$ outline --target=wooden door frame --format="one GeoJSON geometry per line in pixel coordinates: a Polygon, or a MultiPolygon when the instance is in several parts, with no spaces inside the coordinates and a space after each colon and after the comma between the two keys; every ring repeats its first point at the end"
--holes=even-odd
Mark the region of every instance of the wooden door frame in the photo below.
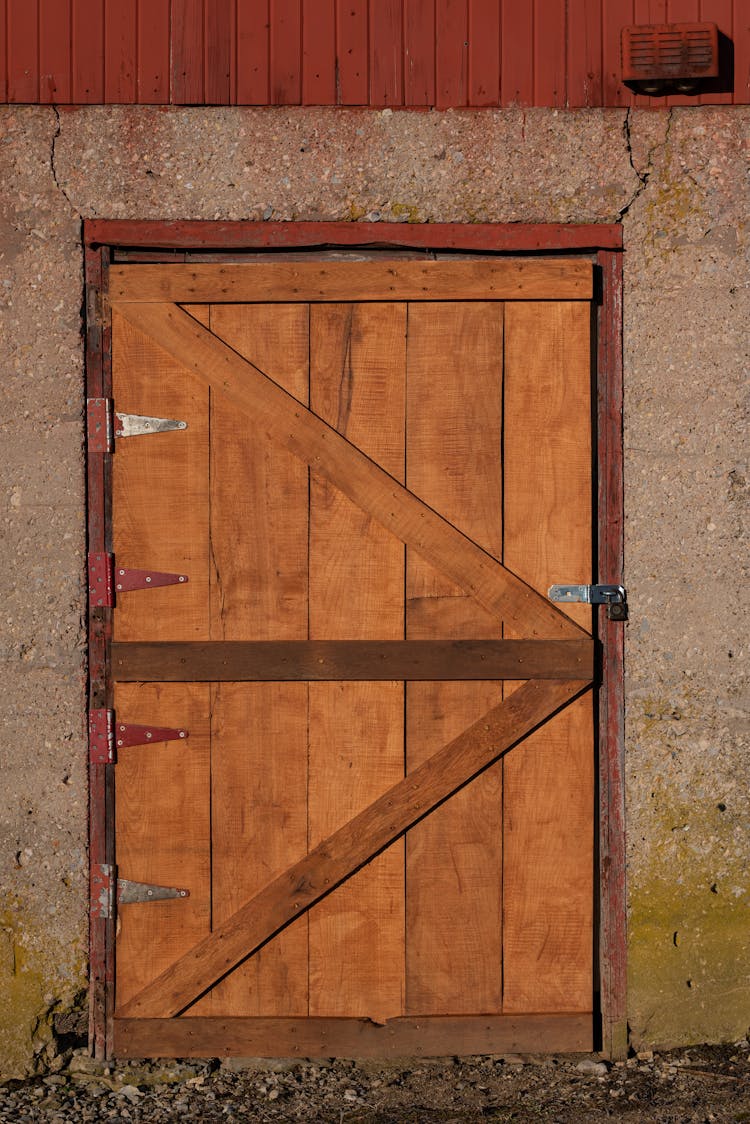
{"type": "MultiPolygon", "coordinates": [[[[395,224],[102,220],[85,220],[86,398],[111,398],[111,341],[107,297],[109,267],[117,250],[137,253],[141,260],[181,261],[187,254],[333,250],[346,248],[484,253],[585,255],[598,266],[596,366],[597,498],[596,505],[597,581],[623,584],[622,302],[622,226],[615,224],[395,224]]],[[[600,611],[596,616],[602,666],[598,694],[598,869],[595,960],[599,995],[599,1047],[609,1058],[624,1058],[627,1048],[626,997],[626,923],[624,777],[624,627],[600,611]]],[[[90,1050],[98,1059],[111,1056],[114,973],[114,910],[107,907],[114,889],[108,876],[114,862],[114,769],[95,752],[89,752],[89,836],[91,879],[90,916],[90,1050]]],[[[110,456],[89,450],[87,463],[89,553],[111,550],[109,508],[110,456]]],[[[107,648],[111,635],[111,610],[89,605],[89,712],[111,706],[111,684],[108,679],[107,648]]]]}

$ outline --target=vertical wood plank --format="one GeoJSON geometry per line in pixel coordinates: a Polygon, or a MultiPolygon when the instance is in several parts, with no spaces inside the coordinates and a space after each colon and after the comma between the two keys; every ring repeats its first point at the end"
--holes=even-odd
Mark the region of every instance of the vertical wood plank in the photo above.
{"type": "Polygon", "coordinates": [[[527,106],[532,104],[533,86],[533,19],[534,9],[531,3],[519,4],[514,0],[502,0],[501,49],[501,101],[503,106],[527,106]]]}
{"type": "Polygon", "coordinates": [[[204,18],[204,102],[209,105],[227,105],[231,103],[232,56],[234,51],[235,21],[234,0],[211,0],[205,5],[204,18]]]}
{"type": "Polygon", "coordinates": [[[171,59],[170,100],[171,104],[201,104],[204,97],[203,64],[204,42],[204,0],[172,0],[170,32],[171,59]]]}
{"type": "Polygon", "coordinates": [[[436,41],[435,45],[436,67],[436,108],[459,107],[467,105],[468,71],[468,15],[467,0],[436,0],[436,41]]]}
{"type": "Polygon", "coordinates": [[[719,35],[719,61],[720,73],[718,79],[707,84],[705,93],[701,94],[698,99],[699,104],[732,104],[732,92],[727,81],[731,67],[731,45],[733,37],[732,0],[700,0],[700,20],[717,24],[719,35]]]}
{"type": "MultiPolygon", "coordinates": [[[[646,25],[654,23],[666,23],[666,0],[633,0],[633,23],[646,25]]],[[[662,100],[631,91],[631,104],[636,107],[641,108],[649,107],[653,105],[657,107],[662,100]]]]}
{"type": "Polygon", "coordinates": [[[566,0],[534,0],[535,9],[534,22],[534,104],[560,108],[566,104],[566,0]]]}
{"type": "MultiPolygon", "coordinates": [[[[498,559],[502,550],[502,491],[501,444],[503,307],[499,303],[431,304],[409,306],[407,385],[407,486],[498,559]]],[[[406,834],[407,1015],[499,1013],[502,1004],[502,767],[498,763],[406,834]]],[[[501,683],[407,683],[407,771],[412,770],[502,699],[501,683]]],[[[411,552],[407,552],[407,639],[499,637],[502,624],[411,552]]]]}
{"type": "MultiPolygon", "coordinates": [[[[251,419],[239,425],[235,410],[218,395],[211,397],[211,638],[227,640],[260,639],[290,640],[307,638],[308,472],[306,466],[253,426],[251,419]]],[[[215,684],[212,689],[213,922],[218,925],[274,877],[307,852],[307,685],[303,683],[215,684]]],[[[289,1016],[307,1014],[307,918],[284,931],[213,989],[207,1009],[215,1016],[246,1015],[289,1016]]],[[[211,311],[210,329],[305,404],[308,397],[308,306],[290,305],[213,305],[211,311]]]]}
{"type": "Polygon", "coordinates": [[[72,99],[75,104],[100,103],[104,100],[104,9],[103,0],[72,0],[72,41],[71,60],[72,82],[72,99]]]}
{"type": "Polygon", "coordinates": [[[500,23],[501,7],[497,0],[469,0],[469,62],[468,103],[473,106],[498,106],[500,102],[500,23]]]}
{"type": "Polygon", "coordinates": [[[237,104],[268,104],[269,94],[269,66],[270,32],[269,0],[237,0],[237,104]]]}
{"type": "Polygon", "coordinates": [[[337,103],[336,78],[336,23],[335,0],[302,0],[302,105],[330,105],[337,103]]]}
{"type": "Polygon", "coordinates": [[[733,98],[734,104],[747,105],[750,101],[750,9],[744,0],[734,0],[733,13],[734,69],[734,91],[733,98]]]}
{"type": "MultiPolygon", "coordinates": [[[[699,21],[699,0],[668,0],[667,9],[667,23],[695,22],[699,21]]],[[[666,99],[669,106],[696,105],[696,96],[687,95],[673,94],[666,99]]]]}
{"type": "Polygon", "coordinates": [[[301,103],[301,0],[270,0],[270,81],[271,103],[276,105],[301,103]]]}
{"type": "Polygon", "coordinates": [[[121,441],[113,461],[113,546],[116,562],[121,566],[187,574],[188,583],[124,593],[117,598],[113,618],[114,637],[119,640],[208,640],[208,395],[164,351],[114,313],[113,320],[113,388],[115,408],[124,412],[186,420],[188,429],[154,436],[136,437],[121,441]]]}
{"type": "Polygon", "coordinates": [[[568,0],[567,55],[567,104],[572,108],[602,106],[602,9],[601,0],[568,0]]]}
{"type": "Polygon", "coordinates": [[[140,104],[168,104],[170,93],[170,0],[137,0],[137,99],[140,104]]]}
{"type": "Polygon", "coordinates": [[[377,4],[371,2],[369,10],[369,43],[370,105],[375,106],[396,106],[404,104],[403,62],[402,0],[378,0],[377,4]]]}
{"type": "MultiPolygon", "coordinates": [[[[113,548],[119,564],[189,573],[190,583],[181,586],[120,594],[114,614],[114,636],[160,640],[174,637],[208,639],[208,395],[154,344],[113,314],[113,392],[116,408],[129,412],[180,418],[188,422],[187,431],[158,435],[168,441],[145,437],[122,442],[113,461],[113,548]]],[[[117,684],[113,703],[120,720],[188,728],[188,741],[122,749],[116,767],[116,858],[120,877],[189,889],[190,898],[121,908],[117,950],[116,1000],[120,1005],[210,930],[210,687],[203,684],[117,684]]]]}
{"type": "Polygon", "coordinates": [[[114,702],[118,716],[137,723],[187,727],[188,740],[121,749],[116,767],[116,856],[119,878],[189,889],[189,898],[160,902],[125,905],[118,911],[120,926],[116,944],[116,1003],[120,1006],[210,931],[210,763],[209,686],[202,684],[116,684],[114,702]]]}
{"type": "Polygon", "coordinates": [[[8,56],[7,51],[8,47],[7,32],[7,0],[0,0],[0,97],[4,101],[10,101],[8,93],[8,69],[7,64],[8,56]]]}
{"type": "Polygon", "coordinates": [[[368,4],[367,0],[336,0],[336,49],[337,103],[344,105],[367,105],[369,89],[368,4]]]}
{"type": "Polygon", "coordinates": [[[404,37],[404,104],[408,106],[433,106],[436,98],[435,0],[404,0],[404,15],[403,19],[404,37]]]}
{"type": "MultiPolygon", "coordinates": [[[[379,1022],[402,1013],[404,977],[403,841],[397,842],[310,912],[310,1015],[371,1017],[379,1022]]],[[[315,305],[311,310],[311,408],[398,479],[403,480],[404,456],[405,306],[394,304],[315,305]]],[[[369,519],[329,483],[312,475],[310,498],[310,638],[315,639],[402,639],[403,633],[404,546],[369,519]]],[[[309,804],[309,843],[311,847],[403,777],[403,684],[386,682],[310,683],[309,804]]]]}
{"type": "Polygon", "coordinates": [[[136,4],[124,4],[119,0],[105,0],[105,56],[104,60],[105,82],[105,100],[109,103],[120,103],[131,104],[137,101],[136,61],[136,4]]]}
{"type": "Polygon", "coordinates": [[[39,0],[39,103],[54,103],[61,104],[70,102],[71,96],[71,15],[69,3],[65,0],[39,0]]]}
{"type": "Polygon", "coordinates": [[[39,27],[37,6],[25,0],[7,0],[8,100],[13,103],[37,102],[39,95],[39,71],[38,67],[39,47],[39,27]]]}
{"type": "MultiPolygon", "coordinates": [[[[504,1012],[536,1011],[589,1010],[592,998],[593,836],[593,718],[591,694],[586,694],[504,758],[504,1012]]],[[[586,304],[518,303],[506,305],[504,465],[504,563],[540,592],[557,580],[589,582],[592,563],[591,397],[590,312],[586,304]],[[558,577],[562,572],[578,575],[567,580],[558,577]]],[[[568,607],[569,614],[582,625],[591,624],[591,608],[582,605],[568,607]]]]}
{"type": "Polygon", "coordinates": [[[634,96],[629,89],[621,83],[621,27],[635,23],[633,0],[619,0],[616,4],[605,2],[602,7],[602,77],[604,104],[609,107],[633,105],[634,96]]]}

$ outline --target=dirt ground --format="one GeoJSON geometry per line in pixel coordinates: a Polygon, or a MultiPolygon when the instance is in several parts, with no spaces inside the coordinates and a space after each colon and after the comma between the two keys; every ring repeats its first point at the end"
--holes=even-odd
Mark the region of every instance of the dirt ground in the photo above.
{"type": "Polygon", "coordinates": [[[730,1046],[701,1046],[652,1055],[648,1052],[611,1065],[595,1056],[548,1056],[510,1055],[456,1059],[404,1059],[403,1064],[316,1060],[272,1061],[247,1059],[158,1063],[131,1062],[108,1066],[91,1060],[82,1049],[57,1059],[58,1070],[25,1082],[11,1081],[0,1085],[0,1121],[47,1121],[59,1124],[82,1121],[314,1121],[329,1124],[409,1124],[413,1122],[542,1121],[551,1122],[621,1120],[634,1124],[750,1121],[750,1062],[747,1039],[730,1046]]]}

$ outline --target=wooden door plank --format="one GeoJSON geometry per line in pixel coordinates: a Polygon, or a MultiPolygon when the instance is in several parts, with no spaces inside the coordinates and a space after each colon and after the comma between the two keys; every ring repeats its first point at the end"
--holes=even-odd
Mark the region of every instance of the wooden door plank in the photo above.
{"type": "Polygon", "coordinates": [[[393,261],[386,266],[373,262],[297,262],[213,264],[209,263],[124,265],[110,267],[110,299],[114,302],[152,303],[165,301],[179,303],[292,301],[297,302],[441,300],[588,300],[592,297],[593,273],[591,263],[572,259],[500,259],[489,261],[393,261]]]}
{"type": "Polygon", "coordinates": [[[119,304],[121,316],[139,327],[206,385],[222,391],[253,422],[331,482],[364,511],[464,589],[484,607],[516,624],[527,637],[581,637],[582,631],[566,616],[429,508],[329,426],[303,407],[258,369],[234,352],[178,307],[165,304],[119,304]]]}
{"type": "MultiPolygon", "coordinates": [[[[198,681],[221,682],[389,680],[517,680],[522,678],[581,678],[593,676],[594,645],[592,640],[468,640],[350,641],[246,641],[195,643],[113,643],[110,652],[113,679],[120,681],[198,681]]],[[[414,618],[409,627],[427,636],[460,628],[459,636],[473,630],[468,610],[480,611],[469,598],[435,598],[449,607],[440,612],[428,613],[421,609],[428,598],[408,598],[407,606],[414,618]],[[457,601],[469,602],[460,614],[450,612],[457,601]]]]}
{"type": "Polygon", "coordinates": [[[114,1025],[114,1052],[117,1057],[169,1056],[174,1057],[234,1056],[257,1057],[328,1057],[375,1058],[436,1057],[526,1052],[590,1052],[593,1040],[593,1015],[587,1014],[404,1018],[391,1020],[384,1026],[377,1026],[368,1020],[343,1018],[286,1019],[254,1018],[208,1019],[116,1019],[114,1025]]]}
{"type": "Polygon", "coordinates": [[[413,825],[588,687],[589,683],[578,681],[537,680],[528,682],[349,821],[256,895],[230,918],[153,980],[118,1013],[123,1017],[160,1017],[177,1014],[267,939],[332,890],[413,825]]]}
{"type": "MultiPolygon", "coordinates": [[[[263,644],[273,637],[282,642],[307,639],[308,470],[304,464],[262,433],[248,433],[230,402],[222,394],[210,394],[211,433],[210,596],[212,638],[230,644],[253,637],[263,644]]],[[[220,923],[307,850],[307,688],[305,684],[256,683],[243,685],[230,682],[212,687],[212,775],[213,921],[220,923]]],[[[308,395],[308,311],[306,305],[266,306],[211,305],[210,328],[238,353],[263,366],[285,390],[306,404],[308,395]]],[[[305,1015],[308,1005],[306,924],[280,934],[212,991],[207,1001],[212,1015],[305,1015]]]]}
{"type": "MultiPolygon", "coordinates": [[[[392,476],[404,480],[405,305],[322,305],[310,309],[310,404],[314,411],[392,476]]],[[[310,911],[310,1014],[314,1016],[365,1015],[379,1022],[402,1013],[404,965],[403,841],[399,841],[310,911]]],[[[403,637],[404,545],[371,520],[331,483],[314,475],[310,482],[310,636],[315,639],[395,639],[403,637]]],[[[312,848],[403,777],[403,683],[368,681],[310,685],[309,755],[309,843],[312,848]]]]}
{"type": "MultiPolygon", "coordinates": [[[[585,1010],[590,1006],[592,990],[593,825],[593,712],[590,698],[578,700],[504,762],[505,825],[504,846],[504,1010],[585,1010]]],[[[590,419],[591,347],[590,319],[584,306],[531,304],[506,307],[504,560],[539,590],[554,582],[590,582],[592,551],[591,522],[592,500],[590,419]],[[533,506],[534,522],[527,517],[533,506]]],[[[590,624],[591,607],[582,605],[567,607],[580,624],[590,624]]],[[[508,626],[505,635],[518,635],[516,625],[508,626]]]]}
{"type": "Polygon", "coordinates": [[[186,574],[190,580],[183,584],[124,593],[117,598],[112,631],[117,640],[208,640],[208,390],[201,381],[186,377],[183,369],[147,336],[122,317],[113,314],[113,387],[115,407],[120,412],[175,418],[187,421],[187,430],[130,438],[120,441],[112,462],[113,546],[116,562],[121,566],[186,574]]]}
{"type": "Polygon", "coordinates": [[[157,974],[210,932],[211,901],[210,896],[210,810],[207,796],[210,782],[209,686],[177,684],[117,684],[113,700],[119,717],[131,722],[188,728],[187,740],[120,749],[115,769],[116,799],[116,855],[118,876],[125,879],[188,889],[189,898],[125,905],[118,910],[119,925],[116,946],[116,1004],[121,1007],[157,974]]]}
{"type": "MultiPolygon", "coordinates": [[[[407,484],[413,492],[497,559],[502,552],[502,473],[501,469],[503,305],[498,303],[446,304],[436,302],[409,306],[407,484]],[[450,377],[435,378],[446,360],[455,368],[450,377]]],[[[407,1015],[498,1013],[502,1005],[501,881],[502,863],[502,765],[498,762],[407,834],[407,1015]]],[[[410,682],[407,687],[407,768],[409,772],[502,699],[501,684],[489,682],[468,683],[410,682]]],[[[459,590],[420,558],[409,552],[407,575],[407,637],[499,636],[501,621],[488,615],[469,598],[461,618],[444,614],[435,619],[420,610],[430,597],[458,599],[459,590]]]]}

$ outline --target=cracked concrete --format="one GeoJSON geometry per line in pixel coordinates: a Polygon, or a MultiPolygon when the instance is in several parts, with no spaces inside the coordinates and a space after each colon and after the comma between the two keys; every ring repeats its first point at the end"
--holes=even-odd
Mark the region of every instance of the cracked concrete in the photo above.
{"type": "Polygon", "coordinates": [[[0,249],[3,381],[0,402],[5,497],[0,595],[5,609],[0,755],[8,794],[0,803],[0,987],[13,998],[0,1022],[0,1072],[21,1074],[44,1054],[54,1006],[63,1011],[85,981],[86,831],[83,628],[84,497],[82,468],[81,217],[359,220],[366,241],[368,222],[622,222],[625,236],[626,575],[632,614],[627,630],[627,784],[631,955],[629,1013],[633,1042],[645,1045],[730,1039],[745,1033],[750,999],[747,879],[750,811],[746,785],[747,611],[740,590],[746,561],[748,477],[746,448],[748,287],[747,154],[750,111],[737,107],[563,113],[554,110],[408,113],[302,109],[6,108],[0,111],[0,249]]]}

